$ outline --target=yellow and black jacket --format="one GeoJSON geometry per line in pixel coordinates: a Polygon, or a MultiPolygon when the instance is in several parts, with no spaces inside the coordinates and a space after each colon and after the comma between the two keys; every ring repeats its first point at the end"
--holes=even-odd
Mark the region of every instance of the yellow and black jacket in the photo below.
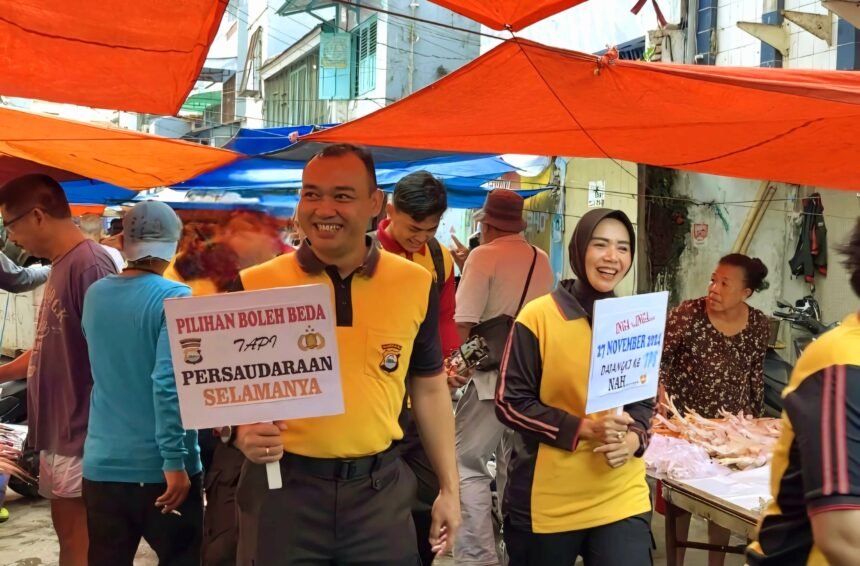
{"type": "Polygon", "coordinates": [[[617,469],[610,468],[603,454],[592,452],[599,444],[579,439],[578,434],[585,411],[590,360],[591,328],[588,316],[572,293],[572,281],[564,281],[550,294],[534,300],[524,307],[517,319],[504,356],[496,396],[496,414],[502,422],[516,431],[503,509],[512,526],[536,533],[555,533],[581,530],[610,524],[649,511],[651,507],[644,462],[640,458],[648,443],[654,404],[653,399],[624,407],[635,421],[631,427],[640,437],[640,448],[635,457],[617,469]]]}
{"type": "Polygon", "coordinates": [[[784,410],[782,420],[782,433],[774,451],[772,463],[771,489],[774,497],[760,524],[758,538],[748,549],[748,559],[751,566],[782,566],[803,565],[824,566],[829,564],[814,542],[810,517],[820,513],[860,508],[860,316],[852,313],[840,326],[817,339],[803,353],[784,392],[784,410]]]}

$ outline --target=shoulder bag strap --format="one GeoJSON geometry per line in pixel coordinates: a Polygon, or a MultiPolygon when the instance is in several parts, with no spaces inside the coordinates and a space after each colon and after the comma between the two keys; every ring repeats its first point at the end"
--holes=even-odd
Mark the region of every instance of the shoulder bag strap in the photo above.
{"type": "Polygon", "coordinates": [[[536,262],[537,251],[534,245],[530,245],[533,251],[533,257],[528,275],[525,283],[520,301],[517,310],[518,315],[523,306],[528,290],[530,286],[530,282],[532,277],[536,262]]]}
{"type": "Polygon", "coordinates": [[[427,242],[428,249],[430,253],[436,275],[436,283],[440,293],[444,287],[446,280],[446,273],[444,263],[444,258],[440,243],[435,237],[427,242]]]}

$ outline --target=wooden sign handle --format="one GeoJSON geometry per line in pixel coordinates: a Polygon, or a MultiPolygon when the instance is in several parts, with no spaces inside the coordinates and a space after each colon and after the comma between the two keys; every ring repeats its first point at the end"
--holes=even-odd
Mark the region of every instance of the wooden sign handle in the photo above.
{"type": "Polygon", "coordinates": [[[266,471],[269,489],[272,490],[281,489],[283,485],[279,462],[270,462],[266,464],[266,471]]]}

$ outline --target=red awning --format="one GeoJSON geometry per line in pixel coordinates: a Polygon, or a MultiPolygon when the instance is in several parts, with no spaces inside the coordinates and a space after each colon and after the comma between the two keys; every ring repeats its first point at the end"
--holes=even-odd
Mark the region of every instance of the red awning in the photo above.
{"type": "Polygon", "coordinates": [[[41,0],[37,2],[22,2],[18,0],[0,0],[0,95],[32,98],[97,107],[169,115],[176,113],[194,85],[221,20],[228,0],[149,0],[143,1],[113,0],[41,0]]]}
{"type": "Polygon", "coordinates": [[[50,176],[59,182],[78,180],[83,179],[80,175],[63,170],[39,164],[28,160],[15,157],[11,157],[0,153],[0,186],[17,177],[28,174],[44,174],[50,176]]]}
{"type": "Polygon", "coordinates": [[[676,65],[621,61],[598,68],[597,57],[550,47],[524,40],[509,40],[456,72],[398,102],[358,120],[304,137],[307,141],[359,143],[376,146],[486,153],[509,153],[611,158],[705,173],[860,191],[860,167],[856,162],[860,143],[853,133],[860,130],[860,73],[848,72],[676,65]]]}
{"type": "Polygon", "coordinates": [[[498,30],[509,29],[513,31],[517,31],[534,23],[566,9],[582,3],[587,0],[436,0],[431,1],[479,22],[491,28],[498,30]]]}
{"type": "Polygon", "coordinates": [[[212,147],[125,130],[108,128],[0,107],[0,183],[24,173],[46,173],[60,180],[73,180],[77,176],[93,179],[136,190],[174,184],[229,163],[240,157],[238,153],[212,147]]]}

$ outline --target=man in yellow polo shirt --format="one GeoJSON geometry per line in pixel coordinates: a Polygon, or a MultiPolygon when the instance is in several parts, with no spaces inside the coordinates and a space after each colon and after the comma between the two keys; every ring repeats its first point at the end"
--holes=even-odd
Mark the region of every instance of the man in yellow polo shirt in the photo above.
{"type": "Polygon", "coordinates": [[[439,493],[432,512],[431,544],[439,550],[452,543],[460,520],[458,482],[454,451],[453,418],[439,341],[437,293],[429,271],[405,259],[378,249],[365,234],[365,228],[382,206],[382,194],[377,187],[372,157],[365,149],[346,144],[328,146],[310,160],[305,167],[297,216],[306,238],[297,252],[242,271],[242,286],[248,290],[318,283],[330,286],[335,307],[345,414],[238,427],[234,442],[250,461],[244,467],[237,494],[240,534],[238,563],[248,566],[358,564],[385,566],[415,565],[419,559],[410,509],[416,486],[414,477],[400,458],[395,443],[404,436],[398,420],[406,390],[405,376],[409,373],[413,414],[422,432],[423,443],[439,479],[439,493]],[[269,491],[263,464],[280,460],[284,488],[269,491]]]}

